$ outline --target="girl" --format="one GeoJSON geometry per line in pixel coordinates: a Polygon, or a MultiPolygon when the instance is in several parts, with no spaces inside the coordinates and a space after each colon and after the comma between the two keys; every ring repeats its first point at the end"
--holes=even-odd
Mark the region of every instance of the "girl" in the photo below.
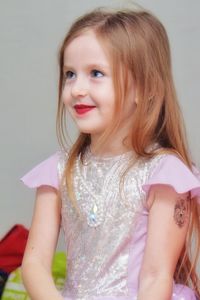
{"type": "Polygon", "coordinates": [[[199,207],[197,198],[200,194],[200,183],[196,169],[192,165],[185,142],[184,132],[172,77],[169,43],[165,29],[158,19],[148,12],[127,10],[109,11],[102,9],[97,9],[81,17],[73,24],[64,40],[59,53],[60,71],[59,94],[57,121],[58,136],[62,149],[37,166],[22,178],[23,182],[30,187],[37,188],[36,204],[28,242],[23,261],[22,270],[24,283],[32,299],[72,300],[129,300],[133,299],[144,300],[193,300],[200,296],[198,275],[195,271],[199,250],[199,207]],[[51,264],[57,241],[61,220],[66,243],[68,274],[65,286],[61,294],[55,288],[51,275],[51,264]],[[65,120],[66,110],[71,114],[81,132],[71,150],[66,147],[65,120]],[[190,256],[191,240],[196,234],[197,241],[190,256]]]}

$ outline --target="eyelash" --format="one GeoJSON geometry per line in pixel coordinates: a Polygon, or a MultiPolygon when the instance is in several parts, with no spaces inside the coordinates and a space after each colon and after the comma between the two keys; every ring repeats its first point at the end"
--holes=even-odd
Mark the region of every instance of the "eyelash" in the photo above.
{"type": "Polygon", "coordinates": [[[68,71],[64,73],[64,78],[67,79],[71,79],[71,77],[74,73],[72,71],[68,71]],[[68,76],[71,75],[70,77],[68,76]]]}
{"type": "MultiPolygon", "coordinates": [[[[100,77],[104,76],[104,75],[101,71],[97,70],[93,70],[90,72],[94,75],[96,73],[102,74],[101,75],[100,77]]],[[[96,77],[95,75],[94,77],[96,77]]],[[[97,77],[99,77],[98,75],[97,77]]]]}
{"type": "MultiPolygon", "coordinates": [[[[93,77],[99,78],[105,75],[104,74],[104,73],[98,70],[95,69],[90,72],[90,73],[92,76],[93,77]],[[95,76],[96,72],[97,73],[101,74],[101,76],[95,76]]],[[[66,79],[70,79],[68,80],[73,79],[72,76],[76,74],[75,73],[71,71],[68,71],[64,73],[64,78],[66,79]]]]}

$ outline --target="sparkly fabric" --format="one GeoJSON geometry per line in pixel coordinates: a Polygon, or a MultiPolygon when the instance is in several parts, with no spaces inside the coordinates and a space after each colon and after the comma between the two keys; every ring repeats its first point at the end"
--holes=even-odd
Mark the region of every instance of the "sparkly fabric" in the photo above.
{"type": "MultiPolygon", "coordinates": [[[[163,180],[163,174],[159,174],[161,166],[169,165],[168,160],[170,155],[163,154],[149,160],[139,159],[129,170],[125,175],[124,182],[120,181],[121,176],[129,163],[131,158],[131,152],[110,158],[98,158],[88,152],[82,163],[76,164],[75,170],[74,183],[77,201],[81,214],[81,219],[69,200],[66,187],[61,179],[67,159],[67,153],[57,152],[53,160],[57,162],[59,182],[57,188],[61,190],[62,204],[62,226],[66,243],[67,261],[68,261],[67,272],[68,276],[62,294],[65,300],[137,300],[139,274],[144,252],[147,232],[148,212],[146,208],[146,197],[150,184],[156,184],[163,180]]],[[[196,300],[192,290],[185,286],[174,284],[172,300],[196,300]]],[[[25,175],[22,180],[30,186],[29,178],[39,174],[40,167],[36,167],[31,175],[25,175]]],[[[194,189],[198,188],[195,176],[191,184],[194,189]]],[[[181,169],[182,163],[176,158],[177,167],[181,169]]],[[[46,184],[51,185],[51,181],[48,174],[46,184]]],[[[40,186],[40,180],[38,176],[38,183],[31,186],[40,186]]],[[[49,169],[42,164],[43,171],[49,169]]],[[[55,169],[52,173],[56,174],[55,169]]]]}
{"type": "MultiPolygon", "coordinates": [[[[126,156],[121,156],[114,159],[103,159],[99,161],[94,159],[86,159],[82,168],[82,173],[85,178],[81,180],[75,169],[74,181],[77,200],[82,213],[82,219],[79,218],[75,210],[68,199],[65,186],[61,186],[63,204],[62,205],[63,227],[67,245],[66,250],[68,254],[68,278],[63,295],[79,299],[91,299],[95,296],[128,296],[128,289],[127,280],[129,252],[129,248],[132,230],[138,214],[141,210],[141,203],[140,199],[144,197],[144,192],[140,190],[138,183],[147,176],[146,168],[140,173],[140,177],[136,176],[138,167],[136,167],[126,176],[125,187],[123,198],[119,196],[119,174],[123,172],[127,162],[126,156]],[[87,218],[93,201],[92,197],[85,186],[83,180],[92,187],[93,192],[100,196],[101,205],[105,214],[101,224],[96,227],[90,226],[87,218]],[[118,159],[122,160],[124,164],[119,164],[118,159]],[[102,195],[101,189],[104,190],[102,195]]],[[[60,162],[60,175],[65,164],[64,163],[60,162]]]]}

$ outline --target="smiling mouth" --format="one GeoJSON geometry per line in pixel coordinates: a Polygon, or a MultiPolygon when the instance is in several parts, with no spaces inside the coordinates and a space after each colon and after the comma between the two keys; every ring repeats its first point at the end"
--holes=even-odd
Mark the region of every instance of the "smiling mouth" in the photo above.
{"type": "Polygon", "coordinates": [[[76,104],[74,107],[75,110],[77,114],[81,115],[86,113],[90,111],[96,107],[96,106],[87,105],[81,104],[76,104]]]}

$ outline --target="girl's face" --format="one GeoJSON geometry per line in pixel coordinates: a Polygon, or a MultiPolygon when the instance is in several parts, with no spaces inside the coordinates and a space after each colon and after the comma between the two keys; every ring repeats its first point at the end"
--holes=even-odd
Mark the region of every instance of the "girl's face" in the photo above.
{"type": "MultiPolygon", "coordinates": [[[[99,42],[93,31],[88,31],[72,40],[66,48],[64,54],[64,64],[63,69],[65,80],[62,93],[62,99],[69,112],[77,125],[80,132],[87,133],[97,137],[103,133],[112,123],[115,103],[115,95],[113,83],[111,65],[107,56],[102,46],[99,42]]],[[[135,91],[134,91],[133,82],[130,86],[130,101],[125,103],[127,104],[122,117],[126,119],[132,115],[135,105],[134,106],[135,91]]]]}

